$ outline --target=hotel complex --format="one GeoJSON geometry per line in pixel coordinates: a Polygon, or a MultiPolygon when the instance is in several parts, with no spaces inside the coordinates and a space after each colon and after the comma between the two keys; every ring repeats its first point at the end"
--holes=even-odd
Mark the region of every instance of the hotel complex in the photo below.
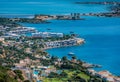
{"type": "Polygon", "coordinates": [[[59,37],[63,37],[63,33],[58,33],[46,32],[39,32],[37,33],[32,33],[32,37],[36,37],[45,38],[50,38],[59,37]]]}

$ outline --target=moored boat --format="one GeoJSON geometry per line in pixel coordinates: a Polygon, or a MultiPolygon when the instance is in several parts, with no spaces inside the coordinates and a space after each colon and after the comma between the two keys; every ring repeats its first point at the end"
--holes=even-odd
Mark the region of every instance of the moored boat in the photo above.
{"type": "Polygon", "coordinates": [[[71,56],[75,55],[75,53],[71,52],[69,52],[68,55],[71,56]]]}

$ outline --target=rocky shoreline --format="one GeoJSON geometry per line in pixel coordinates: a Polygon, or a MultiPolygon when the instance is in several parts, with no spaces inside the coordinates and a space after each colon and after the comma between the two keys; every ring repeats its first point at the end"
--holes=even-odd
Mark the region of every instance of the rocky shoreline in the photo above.
{"type": "Polygon", "coordinates": [[[93,4],[106,5],[119,5],[120,3],[120,2],[108,1],[104,1],[106,2],[75,2],[75,4],[93,4]]]}

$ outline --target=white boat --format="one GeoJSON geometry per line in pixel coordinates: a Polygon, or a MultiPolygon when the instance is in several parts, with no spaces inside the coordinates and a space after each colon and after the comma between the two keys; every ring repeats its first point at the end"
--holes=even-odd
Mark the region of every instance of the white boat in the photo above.
{"type": "Polygon", "coordinates": [[[71,52],[69,52],[68,55],[71,56],[75,55],[75,53],[71,52]]]}

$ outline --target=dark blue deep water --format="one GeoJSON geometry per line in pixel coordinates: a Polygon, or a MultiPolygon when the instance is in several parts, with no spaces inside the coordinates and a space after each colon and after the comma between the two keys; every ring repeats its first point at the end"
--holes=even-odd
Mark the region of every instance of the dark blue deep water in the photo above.
{"type": "MultiPolygon", "coordinates": [[[[51,21],[53,23],[45,24],[22,24],[25,26],[33,27],[39,30],[40,31],[47,31],[47,28],[51,28],[50,32],[59,32],[68,33],[71,31],[80,35],[80,37],[84,38],[86,42],[86,43],[80,46],[68,47],[52,49],[47,50],[51,55],[55,55],[61,57],[68,54],[70,52],[74,52],[79,59],[92,63],[99,64],[103,66],[102,68],[96,69],[97,70],[108,70],[114,74],[119,75],[120,75],[120,31],[120,18],[111,18],[99,17],[101,18],[95,17],[86,17],[85,16],[86,20],[78,20],[74,21],[66,20],[59,21],[55,20],[51,21]]],[[[11,16],[15,17],[19,16],[23,17],[24,16],[30,16],[34,14],[58,14],[68,14],[72,12],[78,12],[82,13],[93,12],[107,12],[108,6],[102,5],[82,5],[74,4],[75,1],[83,1],[81,0],[38,0],[34,1],[26,0],[14,1],[16,0],[7,1],[9,0],[0,0],[0,15],[3,16],[11,16]]],[[[105,0],[98,0],[100,1],[104,1],[105,0]]],[[[111,0],[107,0],[105,1],[110,1],[111,0]]],[[[118,1],[120,0],[116,0],[118,1]]]]}

